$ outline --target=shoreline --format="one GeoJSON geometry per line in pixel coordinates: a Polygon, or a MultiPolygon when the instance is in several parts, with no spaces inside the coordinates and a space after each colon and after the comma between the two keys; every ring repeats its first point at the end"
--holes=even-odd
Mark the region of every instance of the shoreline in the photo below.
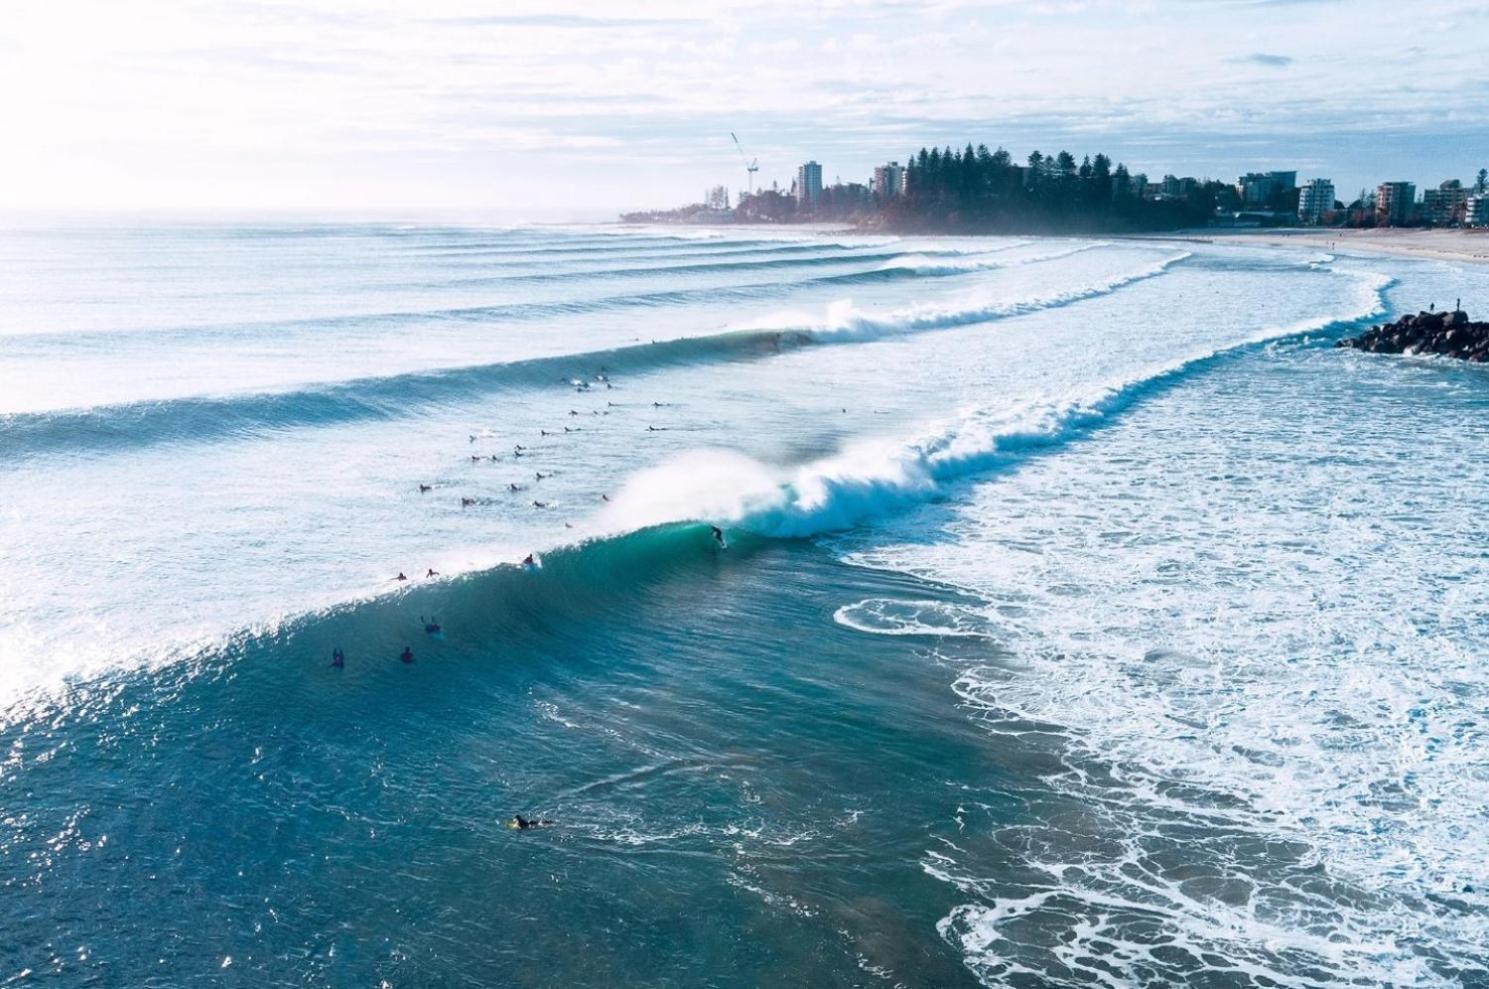
{"type": "Polygon", "coordinates": [[[1142,236],[1132,239],[1156,239],[1215,244],[1236,243],[1278,247],[1311,247],[1324,250],[1455,262],[1482,265],[1489,264],[1489,230],[1387,228],[1375,229],[1310,229],[1283,229],[1227,231],[1223,230],[1186,231],[1171,235],[1142,236]]]}
{"type": "MultiPolygon", "coordinates": [[[[1137,241],[1159,241],[1216,244],[1234,243],[1287,248],[1308,247],[1329,251],[1489,265],[1489,229],[1442,229],[1390,228],[1364,229],[1342,228],[1280,228],[1235,230],[1202,228],[1185,230],[1103,234],[1055,233],[1031,236],[1082,237],[1137,241]]],[[[838,221],[779,224],[755,223],[681,224],[662,222],[616,224],[636,228],[663,226],[699,230],[737,231],[742,229],[778,231],[782,233],[841,234],[865,236],[990,237],[1031,235],[989,231],[974,233],[909,233],[838,221]]]]}

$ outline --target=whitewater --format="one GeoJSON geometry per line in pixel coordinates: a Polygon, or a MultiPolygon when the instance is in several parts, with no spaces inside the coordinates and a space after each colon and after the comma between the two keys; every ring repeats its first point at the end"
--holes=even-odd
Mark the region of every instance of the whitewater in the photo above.
{"type": "Polygon", "coordinates": [[[167,223],[20,225],[0,239],[0,984],[1207,986],[1455,986],[1489,983],[1488,817],[1488,534],[1480,523],[1489,473],[1489,378],[1479,366],[1335,350],[1332,342],[1376,321],[1461,298],[1470,313],[1489,309],[1489,271],[1474,266],[1168,239],[901,237],[768,228],[167,223]],[[556,820],[539,834],[506,829],[513,813],[556,820]]]}

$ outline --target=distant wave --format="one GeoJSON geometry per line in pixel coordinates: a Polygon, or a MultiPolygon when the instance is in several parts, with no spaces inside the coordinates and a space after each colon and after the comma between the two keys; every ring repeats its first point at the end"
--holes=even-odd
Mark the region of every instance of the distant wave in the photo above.
{"type": "Polygon", "coordinates": [[[789,251],[793,250],[881,248],[894,242],[890,238],[850,245],[834,241],[819,241],[781,238],[729,239],[704,240],[684,238],[632,237],[620,242],[614,236],[601,240],[584,240],[534,247],[505,244],[457,246],[431,246],[423,250],[405,249],[399,253],[399,257],[442,258],[489,258],[528,257],[548,259],[564,255],[606,257],[631,253],[644,254],[648,253],[711,256],[752,251],[789,251]]]}
{"type": "MultiPolygon", "coordinates": [[[[706,260],[689,263],[586,270],[582,271],[556,271],[498,277],[501,282],[540,282],[570,280],[597,280],[618,278],[742,271],[771,270],[889,261],[903,256],[902,252],[882,252],[873,254],[846,254],[836,253],[806,256],[770,257],[753,260],[706,260]]],[[[958,256],[961,252],[944,252],[948,256],[958,256]]]]}
{"type": "Polygon", "coordinates": [[[1027,245],[1017,244],[994,250],[975,252],[920,252],[894,255],[878,268],[824,277],[822,281],[862,283],[900,278],[920,278],[961,275],[983,271],[997,270],[1058,260],[1092,250],[1112,246],[1106,242],[1091,242],[1028,256],[1005,258],[1002,253],[1027,245]]]}
{"type": "MultiPolygon", "coordinates": [[[[753,241],[749,242],[728,242],[681,248],[673,244],[625,249],[607,249],[600,251],[577,249],[553,252],[566,256],[508,260],[499,261],[500,270],[519,270],[582,262],[604,263],[622,261],[679,260],[695,258],[708,260],[752,255],[773,256],[830,252],[879,251],[888,246],[887,242],[854,244],[832,242],[753,241]]],[[[483,258],[476,256],[468,260],[482,262],[483,258]]],[[[468,270],[472,265],[461,265],[459,270],[468,270]]],[[[844,258],[853,258],[855,254],[845,253],[844,258]]],[[[485,277],[498,278],[502,276],[493,275],[485,277]]]]}
{"type": "Polygon", "coordinates": [[[708,362],[752,360],[804,346],[858,342],[990,321],[1078,303],[1163,274],[1190,256],[1182,252],[1133,271],[1079,287],[1031,299],[960,307],[921,306],[883,314],[861,312],[845,301],[830,307],[825,319],[814,321],[793,317],[751,324],[722,334],[464,368],[349,381],[286,392],[186,398],[45,413],[0,415],[0,468],[23,457],[167,442],[198,442],[265,430],[400,417],[430,402],[466,398],[508,388],[550,387],[598,373],[631,374],[708,362]]]}
{"type": "MultiPolygon", "coordinates": [[[[703,302],[744,301],[768,297],[810,285],[878,281],[886,277],[879,269],[872,269],[864,272],[803,278],[789,281],[754,282],[741,285],[709,286],[545,302],[529,302],[300,317],[190,326],[147,327],[70,333],[64,334],[70,345],[135,335],[155,339],[218,337],[245,335],[259,337],[272,332],[292,332],[344,327],[371,328],[449,322],[527,321],[600,312],[658,308],[703,302]]],[[[46,330],[15,333],[0,332],[0,339],[50,339],[60,335],[46,330]]],[[[590,273],[579,272],[564,276],[579,281],[590,273]]],[[[643,269],[665,273],[664,269],[643,269]]],[[[760,265],[767,270],[773,265],[760,265]]]]}

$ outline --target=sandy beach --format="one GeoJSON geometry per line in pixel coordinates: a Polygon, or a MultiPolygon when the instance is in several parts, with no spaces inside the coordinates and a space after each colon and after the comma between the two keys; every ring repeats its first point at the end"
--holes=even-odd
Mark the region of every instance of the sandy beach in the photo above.
{"type": "Polygon", "coordinates": [[[1489,264],[1489,229],[1462,230],[1452,229],[1429,230],[1385,228],[1381,229],[1327,229],[1210,231],[1184,239],[1210,243],[1241,241],[1275,246],[1296,247],[1305,246],[1334,251],[1416,257],[1458,262],[1489,264]]]}

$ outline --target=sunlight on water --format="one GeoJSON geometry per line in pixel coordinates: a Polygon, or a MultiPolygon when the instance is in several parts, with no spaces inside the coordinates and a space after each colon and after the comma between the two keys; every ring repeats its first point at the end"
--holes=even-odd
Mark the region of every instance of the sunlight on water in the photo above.
{"type": "Polygon", "coordinates": [[[529,982],[696,985],[698,950],[721,985],[780,982],[1116,986],[1212,977],[1223,985],[1456,985],[1485,970],[1483,767],[1485,601],[1479,495],[1487,488],[1489,381],[1480,368],[1339,352],[1328,343],[1380,314],[1451,296],[1489,308],[1489,277],[1436,264],[1161,241],[916,238],[610,228],[478,229],[362,226],[11,231],[0,244],[27,276],[0,296],[0,806],[0,979],[184,984],[221,975],[313,985],[529,982]],[[554,815],[552,833],[513,835],[511,813],[554,815]],[[597,950],[572,952],[555,912],[597,950]],[[142,925],[162,934],[156,947],[125,938],[142,925]]]}

